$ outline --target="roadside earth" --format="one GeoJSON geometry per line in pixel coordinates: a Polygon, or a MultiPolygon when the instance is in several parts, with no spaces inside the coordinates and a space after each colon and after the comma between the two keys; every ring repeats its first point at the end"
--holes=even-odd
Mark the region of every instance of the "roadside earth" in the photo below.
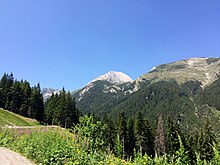
{"type": "Polygon", "coordinates": [[[17,153],[8,149],[1,147],[0,148],[0,165],[36,165],[24,157],[17,153]]]}

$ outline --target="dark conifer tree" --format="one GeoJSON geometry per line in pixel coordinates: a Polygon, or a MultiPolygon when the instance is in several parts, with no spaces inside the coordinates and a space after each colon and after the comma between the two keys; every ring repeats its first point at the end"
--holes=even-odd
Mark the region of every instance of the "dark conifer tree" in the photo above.
{"type": "Polygon", "coordinates": [[[209,122],[210,121],[207,121],[204,132],[202,130],[199,138],[199,145],[198,147],[200,152],[200,156],[203,161],[204,159],[208,161],[212,159],[214,157],[214,153],[213,148],[214,144],[218,141],[216,141],[215,133],[214,135],[213,130],[209,122]]]}
{"type": "Polygon", "coordinates": [[[136,143],[134,131],[134,120],[130,118],[128,122],[128,128],[127,126],[128,130],[128,134],[127,132],[128,137],[127,135],[128,141],[127,139],[128,143],[127,141],[128,144],[127,153],[129,157],[133,157],[134,155],[135,143],[136,143]]]}
{"type": "Polygon", "coordinates": [[[158,118],[156,133],[155,138],[155,150],[158,156],[161,156],[165,154],[166,152],[166,141],[165,136],[164,125],[164,121],[161,113],[160,116],[158,118]]]}
{"type": "Polygon", "coordinates": [[[44,117],[44,106],[43,97],[41,91],[39,83],[38,85],[32,88],[32,90],[30,98],[30,105],[28,111],[28,116],[35,119],[39,121],[43,121],[44,117]]]}
{"type": "Polygon", "coordinates": [[[180,146],[178,135],[180,135],[180,131],[177,124],[173,124],[175,123],[169,118],[168,119],[166,135],[167,133],[166,141],[167,139],[167,150],[170,155],[174,155],[176,152],[177,151],[179,150],[180,146]]]}
{"type": "Polygon", "coordinates": [[[18,114],[22,114],[20,115],[27,117],[28,115],[28,109],[30,105],[29,104],[31,93],[31,88],[29,82],[25,81],[23,82],[22,80],[21,82],[22,98],[22,103],[20,109],[20,113],[18,114]]]}
{"type": "Polygon", "coordinates": [[[0,82],[0,107],[6,109],[6,104],[7,102],[7,107],[11,109],[11,103],[12,99],[11,96],[12,98],[11,88],[14,82],[14,78],[12,73],[9,75],[5,73],[2,78],[0,82]]]}
{"type": "Polygon", "coordinates": [[[139,112],[135,120],[135,132],[136,146],[136,150],[140,152],[142,154],[144,154],[143,150],[144,146],[143,147],[144,142],[144,138],[142,132],[144,127],[144,123],[143,114],[140,112],[139,112]]]}
{"type": "Polygon", "coordinates": [[[140,112],[139,112],[136,118],[135,127],[136,144],[136,148],[143,156],[145,153],[148,154],[150,156],[154,156],[154,138],[153,131],[147,119],[144,120],[143,118],[143,114],[140,112]]]}
{"type": "Polygon", "coordinates": [[[50,125],[51,125],[53,124],[52,120],[53,122],[53,111],[54,107],[53,102],[55,100],[55,96],[53,93],[52,95],[45,103],[45,111],[44,118],[44,122],[50,125]]]}
{"type": "Polygon", "coordinates": [[[11,109],[9,109],[15,113],[20,114],[20,109],[22,102],[22,91],[20,86],[20,82],[17,81],[16,80],[12,86],[11,93],[12,94],[11,101],[11,109]]]}
{"type": "Polygon", "coordinates": [[[127,150],[127,121],[125,116],[125,112],[123,111],[121,111],[120,115],[119,113],[118,126],[118,134],[123,147],[123,157],[121,158],[125,159],[127,150]]]}
{"type": "Polygon", "coordinates": [[[144,121],[143,135],[144,139],[144,151],[148,156],[153,157],[154,157],[155,153],[154,148],[154,136],[153,131],[150,125],[148,120],[146,118],[144,121]]]}
{"type": "Polygon", "coordinates": [[[75,100],[71,95],[69,91],[66,95],[66,102],[67,106],[65,117],[65,127],[69,128],[75,124],[79,122],[79,113],[77,109],[76,110],[75,100]]]}
{"type": "Polygon", "coordinates": [[[6,90],[7,76],[5,72],[2,78],[1,77],[0,86],[0,106],[1,108],[5,108],[5,106],[7,99],[7,91],[6,90]]]}
{"type": "Polygon", "coordinates": [[[116,138],[115,132],[115,128],[112,120],[105,114],[103,119],[103,123],[107,125],[107,127],[105,137],[106,146],[108,146],[110,151],[113,151],[114,149],[114,141],[116,138]]]}
{"type": "Polygon", "coordinates": [[[197,140],[194,139],[198,138],[196,136],[198,135],[185,135],[186,139],[185,137],[185,143],[184,148],[187,156],[188,156],[190,164],[193,164],[196,160],[196,150],[197,140]]]}

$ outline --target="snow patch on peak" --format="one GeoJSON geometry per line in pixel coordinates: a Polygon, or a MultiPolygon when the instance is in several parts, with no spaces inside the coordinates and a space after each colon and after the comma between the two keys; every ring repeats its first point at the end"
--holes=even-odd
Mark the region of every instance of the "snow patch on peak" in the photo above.
{"type": "Polygon", "coordinates": [[[116,83],[120,84],[134,81],[129,77],[129,76],[121,72],[111,71],[106,74],[102,75],[95,79],[90,82],[90,83],[95,82],[99,80],[103,80],[107,81],[111,83],[116,83]]]}
{"type": "Polygon", "coordinates": [[[156,69],[156,66],[155,66],[149,71],[152,71],[156,69]]]}

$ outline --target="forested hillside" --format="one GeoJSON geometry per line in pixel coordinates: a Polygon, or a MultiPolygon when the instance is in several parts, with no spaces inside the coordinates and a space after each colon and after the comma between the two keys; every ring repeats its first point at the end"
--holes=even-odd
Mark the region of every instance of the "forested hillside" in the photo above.
{"type": "Polygon", "coordinates": [[[62,127],[70,128],[73,124],[78,122],[80,113],[76,110],[75,106],[75,102],[74,98],[69,94],[71,93],[64,90],[59,94],[54,95],[44,104],[43,97],[41,92],[40,83],[35,86],[31,87],[29,82],[25,80],[20,80],[22,81],[15,80],[12,73],[10,75],[5,73],[2,77],[0,81],[0,108],[2,108],[17,114],[30,118],[35,119],[43,124],[53,124],[58,125],[62,127]]]}

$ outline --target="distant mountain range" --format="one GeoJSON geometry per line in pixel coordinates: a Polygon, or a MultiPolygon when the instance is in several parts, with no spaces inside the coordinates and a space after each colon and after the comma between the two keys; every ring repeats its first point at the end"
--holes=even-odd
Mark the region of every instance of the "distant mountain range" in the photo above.
{"type": "Polygon", "coordinates": [[[41,91],[45,101],[51,97],[53,93],[55,94],[60,92],[60,90],[59,89],[47,88],[42,88],[42,90],[41,91]]]}
{"type": "MultiPolygon", "coordinates": [[[[220,113],[220,78],[219,80],[220,72],[220,58],[192,58],[171,63],[157,66],[147,73],[142,75],[134,81],[126,74],[119,72],[114,72],[112,71],[93,80],[86,85],[86,86],[74,93],[78,109],[82,111],[84,114],[93,113],[102,118],[104,114],[108,114],[115,119],[118,113],[122,110],[126,111],[127,116],[132,116],[141,111],[152,122],[156,122],[157,117],[161,112],[165,117],[169,117],[180,122],[188,128],[192,128],[203,125],[208,118],[215,125],[220,123],[219,117],[220,113]]],[[[54,90],[45,90],[44,96],[49,96],[50,91],[54,90]]],[[[55,90],[56,93],[59,90],[55,90]]]]}

